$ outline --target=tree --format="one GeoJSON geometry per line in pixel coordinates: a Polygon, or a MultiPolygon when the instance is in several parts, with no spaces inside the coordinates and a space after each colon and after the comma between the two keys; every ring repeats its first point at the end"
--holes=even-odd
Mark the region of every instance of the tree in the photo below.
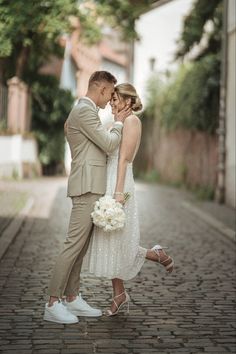
{"type": "Polygon", "coordinates": [[[63,48],[60,44],[61,35],[70,33],[73,29],[72,23],[80,22],[82,29],[81,33],[82,39],[88,43],[97,43],[101,38],[101,28],[106,21],[129,34],[126,39],[134,37],[135,32],[134,21],[143,6],[149,4],[151,0],[139,0],[134,8],[132,0],[101,1],[91,0],[84,1],[72,0],[36,0],[28,1],[16,0],[12,1],[0,0],[0,83],[5,83],[11,76],[17,76],[25,81],[31,89],[32,95],[32,128],[36,133],[39,145],[41,162],[45,165],[57,165],[62,160],[64,143],[63,130],[63,124],[71,107],[72,98],[66,91],[60,90],[58,81],[50,77],[39,76],[39,70],[51,56],[63,56],[63,48]]]}
{"type": "Polygon", "coordinates": [[[146,7],[154,1],[148,0],[140,0],[135,3],[131,0],[118,0],[112,1],[106,0],[96,1],[60,0],[34,0],[25,2],[21,0],[7,1],[9,0],[0,0],[0,82],[4,82],[10,77],[15,75],[27,81],[28,77],[42,66],[51,54],[60,56],[64,53],[59,43],[59,39],[62,34],[68,33],[72,30],[71,17],[78,18],[82,25],[82,34],[84,39],[91,43],[95,43],[99,41],[101,37],[101,20],[106,21],[122,30],[126,39],[133,38],[136,32],[134,24],[135,20],[146,7]]]}
{"type": "Polygon", "coordinates": [[[84,27],[93,32],[93,37],[96,42],[100,37],[99,29],[95,22],[87,22],[78,9],[77,0],[43,0],[39,1],[35,0],[23,2],[22,0],[6,1],[8,0],[0,0],[0,82],[14,75],[27,81],[27,77],[38,69],[48,58],[52,54],[60,56],[64,53],[59,43],[59,37],[64,33],[70,32],[72,29],[70,18],[73,16],[80,17],[84,27]]]}
{"type": "Polygon", "coordinates": [[[94,0],[97,6],[97,10],[100,15],[113,27],[115,27],[119,29],[123,35],[123,38],[127,41],[135,39],[138,39],[138,34],[135,30],[135,22],[143,12],[144,12],[149,8],[152,3],[157,2],[153,0],[94,0]]]}
{"type": "Polygon", "coordinates": [[[64,145],[65,140],[63,127],[69,111],[70,111],[74,100],[70,92],[71,91],[60,89],[58,81],[55,77],[51,76],[39,75],[33,84],[31,89],[32,93],[33,106],[32,119],[32,129],[37,139],[39,148],[39,158],[43,166],[43,168],[48,167],[54,172],[57,170],[58,166],[61,168],[64,158],[64,145]]]}

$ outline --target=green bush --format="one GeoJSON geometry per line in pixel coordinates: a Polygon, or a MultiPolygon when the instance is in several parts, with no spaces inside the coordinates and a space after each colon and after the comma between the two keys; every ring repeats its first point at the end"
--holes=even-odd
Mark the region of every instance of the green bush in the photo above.
{"type": "Polygon", "coordinates": [[[152,121],[156,119],[160,118],[161,113],[161,109],[163,97],[163,92],[165,89],[165,85],[160,74],[156,72],[152,74],[152,75],[147,82],[146,87],[146,108],[143,114],[144,118],[144,123],[152,121]]]}
{"type": "Polygon", "coordinates": [[[163,95],[163,98],[161,110],[161,122],[169,131],[181,127],[192,130],[206,131],[211,134],[215,132],[218,125],[219,107],[220,70],[220,61],[217,55],[209,55],[196,62],[192,63],[187,66],[180,68],[175,78],[167,86],[163,95]]]}
{"type": "Polygon", "coordinates": [[[63,164],[64,158],[64,147],[65,143],[64,132],[64,123],[72,107],[74,99],[69,91],[67,90],[60,89],[58,80],[52,76],[39,76],[36,82],[32,86],[32,130],[34,131],[39,147],[39,158],[43,166],[51,167],[50,166],[56,167],[63,164]]]}
{"type": "Polygon", "coordinates": [[[213,200],[215,195],[215,191],[214,187],[210,186],[196,186],[194,187],[189,187],[189,189],[193,192],[197,199],[202,200],[213,200]]]}
{"type": "Polygon", "coordinates": [[[135,169],[134,172],[134,177],[138,179],[142,180],[146,182],[153,183],[159,182],[161,181],[160,176],[157,170],[153,169],[149,171],[146,171],[146,172],[135,169]]]}

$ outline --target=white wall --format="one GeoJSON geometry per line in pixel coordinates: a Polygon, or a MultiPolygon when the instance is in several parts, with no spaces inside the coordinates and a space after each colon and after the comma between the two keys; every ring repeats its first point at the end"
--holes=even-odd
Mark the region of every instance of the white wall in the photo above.
{"type": "Polygon", "coordinates": [[[235,47],[236,39],[236,31],[235,8],[235,0],[229,0],[228,17],[228,48],[227,83],[226,110],[226,182],[225,180],[226,188],[226,204],[227,204],[235,208],[236,207],[235,196],[235,171],[236,167],[235,160],[235,152],[236,148],[235,143],[235,119],[236,115],[235,102],[235,77],[236,79],[235,65],[236,57],[235,59],[236,45],[235,47]]]}
{"type": "Polygon", "coordinates": [[[105,70],[112,73],[116,78],[118,84],[127,81],[126,76],[126,71],[124,67],[111,61],[104,58],[102,60],[101,66],[101,70],[105,70]]]}
{"type": "Polygon", "coordinates": [[[38,161],[37,144],[34,139],[26,139],[19,135],[13,135],[9,136],[0,136],[0,177],[16,177],[23,178],[23,164],[25,163],[34,165],[38,165],[38,161]]]}
{"type": "Polygon", "coordinates": [[[76,71],[77,71],[74,63],[71,57],[71,43],[70,38],[67,38],[66,43],[66,45],[62,67],[61,75],[60,80],[60,86],[61,88],[70,90],[72,94],[76,97],[77,93],[77,86],[76,71]]]}
{"type": "Polygon", "coordinates": [[[135,43],[134,50],[134,84],[141,98],[145,102],[145,88],[147,80],[150,76],[151,73],[150,68],[150,58],[156,58],[155,70],[163,72],[167,70],[172,70],[176,68],[176,63],[172,62],[174,54],[177,48],[176,40],[179,38],[182,28],[183,19],[185,15],[187,15],[191,8],[194,0],[176,0],[150,11],[140,17],[140,18],[136,23],[136,28],[141,38],[140,41],[135,43]]]}

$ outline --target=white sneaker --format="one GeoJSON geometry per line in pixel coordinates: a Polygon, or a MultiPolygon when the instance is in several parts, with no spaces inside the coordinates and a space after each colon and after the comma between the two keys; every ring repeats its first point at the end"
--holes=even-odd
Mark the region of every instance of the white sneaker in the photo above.
{"type": "Polygon", "coordinates": [[[79,321],[77,317],[75,315],[68,311],[68,310],[61,302],[57,301],[55,302],[54,302],[52,306],[48,306],[48,303],[45,304],[44,320],[53,322],[67,324],[78,323],[79,321]]]}
{"type": "Polygon", "coordinates": [[[64,303],[67,309],[73,314],[77,316],[96,317],[102,316],[102,311],[98,309],[93,308],[89,305],[87,303],[84,299],[83,301],[81,294],[79,294],[74,301],[70,302],[68,302],[65,300],[64,299],[64,303]]]}

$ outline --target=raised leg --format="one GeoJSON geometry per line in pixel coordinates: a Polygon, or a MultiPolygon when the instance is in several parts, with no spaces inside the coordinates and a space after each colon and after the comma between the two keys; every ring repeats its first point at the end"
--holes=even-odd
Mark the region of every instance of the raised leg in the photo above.
{"type": "Polygon", "coordinates": [[[170,273],[173,271],[174,267],[174,262],[172,258],[166,254],[166,252],[162,249],[166,248],[159,245],[155,245],[152,249],[148,249],[146,255],[146,259],[157,262],[163,265],[168,272],[170,273]]]}

